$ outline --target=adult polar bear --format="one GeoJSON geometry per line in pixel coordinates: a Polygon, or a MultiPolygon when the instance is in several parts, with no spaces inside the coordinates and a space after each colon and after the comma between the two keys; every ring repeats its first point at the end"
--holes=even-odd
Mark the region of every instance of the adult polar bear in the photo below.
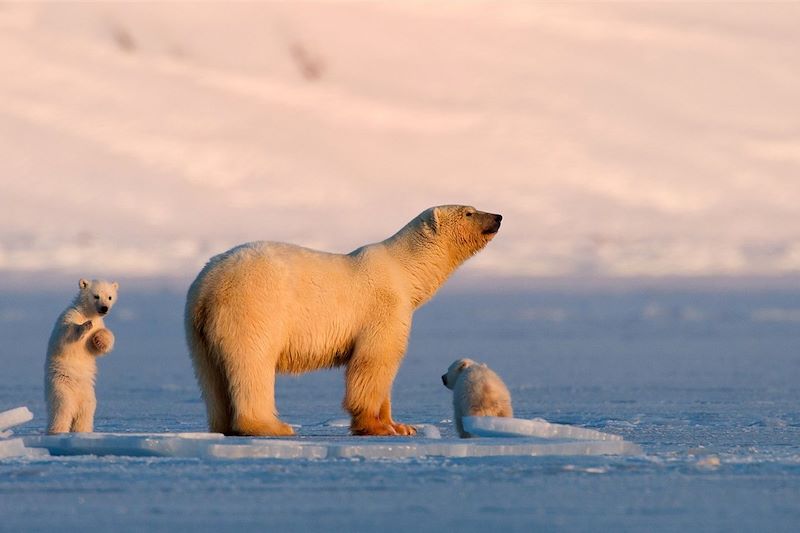
{"type": "Polygon", "coordinates": [[[275,372],[294,374],[346,365],[346,391],[343,405],[351,415],[351,432],[360,435],[414,435],[415,428],[392,420],[390,395],[393,381],[405,352],[414,310],[431,298],[437,289],[460,264],[484,247],[499,230],[502,215],[480,212],[469,206],[449,205],[427,209],[390,238],[343,255],[321,252],[283,243],[261,242],[246,243],[210,259],[188,291],[185,315],[186,335],[195,371],[206,405],[210,431],[236,435],[270,436],[294,434],[292,428],[278,419],[274,399],[275,372]]]}

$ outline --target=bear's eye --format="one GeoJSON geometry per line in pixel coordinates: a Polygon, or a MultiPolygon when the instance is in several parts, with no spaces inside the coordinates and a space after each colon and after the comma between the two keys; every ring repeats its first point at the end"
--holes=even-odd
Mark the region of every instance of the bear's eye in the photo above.
{"type": "Polygon", "coordinates": [[[472,212],[468,212],[464,215],[467,217],[471,217],[472,216],[472,212]]]}
{"type": "Polygon", "coordinates": [[[108,300],[111,301],[112,299],[111,295],[110,297],[109,295],[108,300]]]}
{"type": "Polygon", "coordinates": [[[97,300],[101,299],[100,298],[100,296],[98,295],[94,295],[94,298],[97,300]]]}

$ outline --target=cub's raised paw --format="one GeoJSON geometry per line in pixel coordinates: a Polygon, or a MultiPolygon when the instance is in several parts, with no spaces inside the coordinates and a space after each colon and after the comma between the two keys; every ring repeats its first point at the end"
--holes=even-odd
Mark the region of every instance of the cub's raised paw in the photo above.
{"type": "Polygon", "coordinates": [[[102,328],[95,332],[92,336],[89,342],[91,351],[96,354],[103,354],[109,352],[113,348],[114,342],[114,336],[108,329],[102,328]]]}

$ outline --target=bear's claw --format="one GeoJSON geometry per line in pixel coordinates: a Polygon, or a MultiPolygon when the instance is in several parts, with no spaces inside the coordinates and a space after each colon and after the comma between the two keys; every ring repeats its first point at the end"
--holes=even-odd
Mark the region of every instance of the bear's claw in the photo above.
{"type": "Polygon", "coordinates": [[[416,435],[417,431],[413,425],[409,425],[400,423],[392,422],[392,426],[395,431],[398,435],[411,436],[416,435]]]}

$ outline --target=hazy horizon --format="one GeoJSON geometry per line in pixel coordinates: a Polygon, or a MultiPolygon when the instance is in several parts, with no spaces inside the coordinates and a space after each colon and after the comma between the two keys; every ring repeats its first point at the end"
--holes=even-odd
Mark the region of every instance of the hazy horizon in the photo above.
{"type": "Polygon", "coordinates": [[[0,6],[0,276],[191,278],[209,257],[247,240],[278,240],[340,253],[387,237],[428,206],[462,202],[505,215],[498,237],[463,270],[478,279],[589,279],[792,278],[800,273],[800,90],[800,4],[573,3],[318,3],[25,3],[0,6]]]}

